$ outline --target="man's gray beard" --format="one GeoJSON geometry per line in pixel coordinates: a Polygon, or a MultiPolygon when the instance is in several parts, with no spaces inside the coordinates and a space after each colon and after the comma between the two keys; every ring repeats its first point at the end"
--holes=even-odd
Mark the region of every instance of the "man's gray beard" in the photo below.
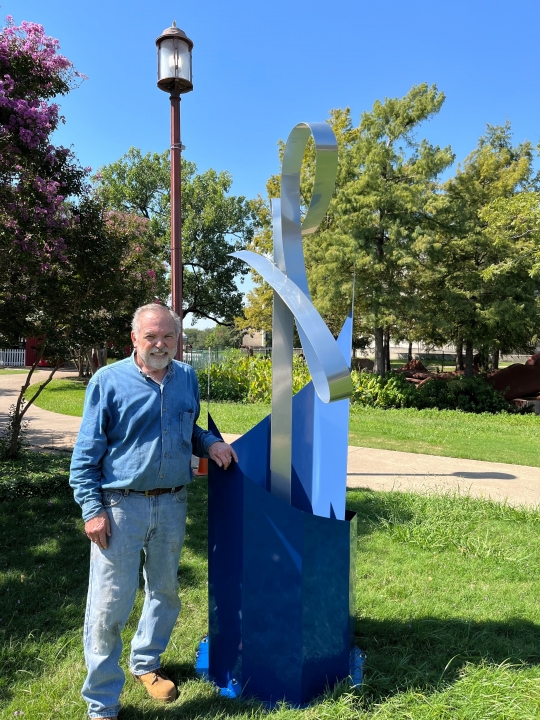
{"type": "Polygon", "coordinates": [[[156,356],[151,353],[141,352],[139,350],[140,357],[146,366],[156,370],[160,370],[166,368],[172,359],[173,355],[168,353],[162,356],[156,356]]]}

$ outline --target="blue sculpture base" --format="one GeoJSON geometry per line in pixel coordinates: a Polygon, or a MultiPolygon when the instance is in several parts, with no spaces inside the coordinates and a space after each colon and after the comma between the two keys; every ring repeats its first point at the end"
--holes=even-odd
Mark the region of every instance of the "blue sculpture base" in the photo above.
{"type": "MultiPolygon", "coordinates": [[[[351,670],[351,651],[354,647],[355,579],[357,533],[355,513],[346,512],[344,520],[319,516],[285,503],[266,490],[264,473],[251,473],[245,446],[252,452],[257,448],[260,468],[265,466],[265,443],[253,443],[253,436],[245,436],[234,443],[240,460],[226,471],[209,461],[209,612],[208,675],[218,687],[273,705],[282,700],[294,706],[302,706],[349,677],[351,670]]],[[[254,430],[264,435],[266,430],[264,421],[254,430]]],[[[211,429],[217,434],[217,428],[210,422],[211,429]]]]}
{"type": "MultiPolygon", "coordinates": [[[[363,678],[364,663],[365,655],[358,647],[354,647],[350,652],[349,664],[350,674],[349,672],[350,688],[358,687],[362,684],[363,678]]],[[[201,679],[213,682],[209,672],[209,642],[208,635],[201,640],[197,654],[195,668],[197,674],[201,679]]],[[[226,687],[218,687],[221,696],[236,699],[240,697],[242,693],[242,685],[234,678],[228,682],[226,687]]],[[[267,705],[272,706],[276,703],[265,703],[267,705]]],[[[305,707],[308,705],[304,704],[296,707],[305,707]]]]}

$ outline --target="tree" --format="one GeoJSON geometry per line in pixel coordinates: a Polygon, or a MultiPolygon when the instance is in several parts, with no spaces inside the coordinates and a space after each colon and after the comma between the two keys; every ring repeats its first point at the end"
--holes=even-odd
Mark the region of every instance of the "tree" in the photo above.
{"type": "Polygon", "coordinates": [[[95,198],[87,198],[77,210],[77,221],[69,238],[69,259],[72,271],[69,281],[63,289],[64,295],[72,296],[69,352],[77,364],[81,375],[83,361],[92,374],[107,361],[108,347],[124,348],[130,345],[131,319],[135,308],[154,299],[165,301],[168,293],[164,266],[158,255],[158,248],[147,220],[138,216],[106,210],[95,198]]]}
{"type": "Polygon", "coordinates": [[[0,33],[0,247],[2,258],[0,266],[0,345],[7,346],[19,342],[21,337],[35,337],[37,341],[37,358],[21,389],[1,444],[5,455],[15,458],[20,448],[20,433],[26,412],[75,345],[87,347],[95,342],[105,343],[112,327],[119,328],[140,301],[151,301],[162,284],[163,269],[149,250],[141,251],[141,237],[147,229],[140,227],[142,220],[106,214],[101,202],[89,194],[86,179],[89,170],[82,169],[70,151],[52,144],[49,137],[59,122],[58,106],[48,101],[58,94],[66,94],[79,76],[69,61],[58,53],[58,42],[46,36],[40,26],[27,22],[16,28],[8,18],[8,24],[0,33]],[[52,362],[52,370],[25,405],[24,396],[38,362],[45,356],[52,362]]]}
{"type": "MultiPolygon", "coordinates": [[[[539,321],[537,297],[538,279],[533,271],[534,253],[530,243],[536,241],[537,235],[514,236],[512,231],[513,213],[520,207],[520,193],[534,188],[531,143],[513,145],[510,124],[504,126],[488,126],[477,147],[458,169],[456,175],[444,184],[445,193],[440,199],[438,230],[425,243],[426,262],[422,282],[425,297],[432,310],[432,327],[426,329],[433,339],[443,338],[465,348],[465,372],[469,377],[473,371],[473,348],[507,352],[520,348],[529,348],[539,329],[539,321]]],[[[529,203],[535,195],[528,195],[529,203]]]]}
{"type": "Polygon", "coordinates": [[[0,302],[9,303],[10,311],[21,317],[31,314],[32,304],[29,298],[34,295],[38,286],[46,286],[48,276],[58,271],[64,262],[65,232],[70,220],[64,211],[64,197],[78,195],[83,191],[86,174],[69,150],[51,145],[50,136],[61,120],[57,105],[48,101],[57,94],[65,95],[80,76],[67,59],[58,53],[58,41],[46,36],[41,26],[29,22],[16,27],[9,16],[6,25],[0,32],[0,249],[3,257],[0,266],[0,302]]]}
{"type": "MultiPolygon", "coordinates": [[[[236,279],[247,274],[248,270],[242,262],[229,256],[231,252],[245,248],[252,237],[254,216],[252,205],[243,197],[229,195],[233,180],[228,172],[218,173],[211,169],[199,175],[194,163],[182,159],[182,177],[183,315],[193,314],[194,319],[207,318],[224,325],[232,325],[234,317],[241,312],[242,292],[237,288],[236,279]]],[[[110,208],[120,211],[134,213],[148,219],[155,236],[161,243],[163,260],[169,261],[170,257],[170,177],[169,152],[143,155],[139,149],[131,148],[121,159],[102,168],[95,177],[99,193],[110,208]]]]}
{"type": "MultiPolygon", "coordinates": [[[[17,28],[9,15],[4,26],[0,31],[0,250],[2,257],[0,268],[0,343],[5,346],[32,334],[37,322],[43,324],[42,310],[34,301],[48,291],[51,279],[62,273],[65,263],[65,233],[71,220],[64,210],[64,197],[82,192],[86,175],[69,150],[51,145],[50,136],[61,120],[57,105],[49,100],[58,95],[65,95],[82,76],[75,71],[72,63],[58,52],[58,41],[45,35],[42,26],[27,21],[17,28]]],[[[15,456],[19,447],[19,437],[24,411],[21,391],[9,423],[6,444],[8,456],[15,456]]],[[[28,386],[33,368],[23,388],[28,386]]],[[[38,358],[44,353],[41,348],[38,358]]]]}
{"type": "Polygon", "coordinates": [[[223,349],[224,348],[236,348],[240,347],[242,339],[244,333],[234,328],[220,326],[216,326],[206,337],[205,344],[207,348],[223,349]]]}
{"type": "Polygon", "coordinates": [[[343,303],[339,297],[351,298],[353,270],[356,265],[357,285],[355,307],[364,328],[363,334],[373,334],[375,339],[375,370],[383,375],[388,366],[390,333],[409,334],[416,312],[416,299],[413,291],[418,260],[415,240],[433,224],[429,206],[438,188],[437,180],[441,172],[453,162],[451,147],[440,148],[417,138],[415,134],[420,124],[439,112],[445,98],[434,86],[414,86],[404,97],[376,101],[371,112],[363,112],[357,139],[347,159],[352,177],[338,193],[335,199],[336,214],[340,215],[335,228],[325,232],[309,246],[314,294],[323,315],[334,313],[343,303]]]}
{"type": "Polygon", "coordinates": [[[187,338],[187,342],[192,350],[200,350],[206,348],[206,338],[213,332],[213,328],[206,328],[202,329],[191,327],[184,327],[183,331],[187,338]]]}
{"type": "MultiPolygon", "coordinates": [[[[327,213],[317,232],[305,239],[304,245],[309,286],[315,305],[334,334],[338,334],[353,301],[353,281],[356,269],[355,316],[354,337],[375,336],[376,370],[382,374],[389,363],[388,351],[391,332],[414,337],[416,312],[414,277],[417,264],[416,239],[433,223],[429,205],[438,188],[437,179],[440,173],[453,162],[453,156],[449,147],[443,149],[416,139],[415,133],[419,125],[440,110],[445,96],[435,88],[424,84],[413,88],[404,97],[377,101],[370,112],[365,112],[358,127],[353,127],[349,109],[331,111],[329,121],[337,138],[339,153],[338,173],[334,196],[327,213]]],[[[248,297],[250,303],[245,312],[249,325],[268,320],[271,306],[270,293],[259,285],[248,297]]],[[[301,175],[301,193],[305,210],[309,202],[314,170],[314,153],[312,145],[306,152],[301,175]]],[[[259,211],[261,231],[255,238],[256,250],[269,252],[271,238],[268,208],[266,213],[259,211]]],[[[270,198],[279,195],[278,178],[273,176],[267,185],[270,198]]]]}

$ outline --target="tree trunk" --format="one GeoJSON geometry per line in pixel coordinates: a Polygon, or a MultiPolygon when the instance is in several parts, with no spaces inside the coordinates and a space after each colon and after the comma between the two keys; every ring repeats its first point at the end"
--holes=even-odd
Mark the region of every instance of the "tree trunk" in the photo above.
{"type": "Polygon", "coordinates": [[[76,354],[73,359],[77,368],[78,374],[78,379],[84,379],[84,359],[83,354],[80,348],[78,348],[76,354]]]}
{"type": "MultiPolygon", "coordinates": [[[[17,459],[21,446],[21,432],[23,428],[23,418],[29,406],[37,396],[38,392],[27,404],[24,396],[26,391],[30,385],[31,378],[43,356],[45,348],[46,341],[42,339],[42,343],[37,352],[35,361],[27,375],[25,382],[21,387],[16,403],[10,409],[8,417],[8,423],[5,429],[5,436],[7,440],[5,451],[5,456],[9,459],[17,459]]],[[[49,379],[44,385],[49,383],[55,368],[49,379]]]]}
{"type": "Polygon", "coordinates": [[[385,372],[391,372],[390,355],[390,335],[389,331],[384,331],[384,352],[385,372]]]}
{"type": "Polygon", "coordinates": [[[466,340],[465,345],[465,377],[473,377],[473,344],[471,340],[466,340]]]}
{"type": "Polygon", "coordinates": [[[407,362],[409,363],[412,361],[413,357],[413,343],[410,341],[409,340],[408,347],[407,362]]]}
{"type": "Polygon", "coordinates": [[[91,347],[86,349],[86,357],[87,361],[88,375],[93,377],[97,369],[96,365],[94,361],[94,356],[95,348],[91,347]]]}
{"type": "Polygon", "coordinates": [[[463,341],[458,341],[456,348],[456,370],[464,371],[463,343],[463,341]]]}
{"type": "Polygon", "coordinates": [[[492,355],[492,369],[494,370],[498,370],[499,368],[499,363],[500,349],[498,348],[493,348],[492,355]]]}
{"type": "Polygon", "coordinates": [[[379,327],[374,329],[375,347],[375,362],[374,371],[379,374],[384,376],[385,372],[384,351],[384,335],[383,328],[379,327]]]}
{"type": "Polygon", "coordinates": [[[9,418],[9,427],[10,437],[6,455],[8,459],[17,459],[20,448],[19,440],[21,431],[22,420],[21,416],[14,416],[9,418]]]}

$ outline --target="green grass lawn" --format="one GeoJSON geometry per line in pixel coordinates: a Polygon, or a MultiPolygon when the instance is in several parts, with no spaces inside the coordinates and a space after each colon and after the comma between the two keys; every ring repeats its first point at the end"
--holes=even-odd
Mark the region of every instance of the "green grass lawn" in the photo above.
{"type": "Polygon", "coordinates": [[[24,374],[28,374],[28,370],[15,369],[9,368],[0,368],[0,375],[24,374]]]}
{"type": "MultiPolygon", "coordinates": [[[[180,686],[180,699],[166,708],[153,703],[128,676],[122,699],[122,720],[262,720],[269,716],[281,720],[538,720],[540,712],[540,513],[460,496],[423,496],[404,493],[348,492],[348,507],[359,514],[356,589],[356,642],[367,654],[364,685],[356,692],[342,686],[302,711],[280,706],[269,714],[257,704],[220,699],[210,685],[195,678],[194,659],[198,642],[207,630],[207,501],[205,480],[198,480],[190,486],[188,530],[179,575],[183,608],[163,663],[180,686]]],[[[79,720],[86,714],[79,690],[85,674],[81,643],[89,549],[80,516],[67,487],[68,458],[34,453],[15,463],[0,462],[0,509],[3,518],[0,541],[0,718],[11,718],[23,713],[23,718],[79,720]]],[[[139,591],[135,611],[123,633],[126,648],[121,661],[126,673],[129,645],[143,601],[139,591]]]]}
{"type": "Polygon", "coordinates": [[[382,409],[351,406],[349,441],[351,445],[481,460],[540,467],[540,416],[531,415],[485,414],[478,415],[451,410],[382,409]]]}
{"type": "MultiPolygon", "coordinates": [[[[349,441],[351,445],[517,464],[540,467],[540,416],[530,415],[485,414],[477,415],[453,411],[421,410],[409,409],[389,410],[351,406],[349,441]]],[[[271,411],[268,405],[246,404],[210,403],[210,412],[222,432],[243,434],[271,411]]],[[[53,380],[41,394],[36,404],[45,409],[70,415],[81,416],[85,390],[84,384],[73,380],[53,380]]],[[[201,407],[200,425],[206,426],[206,402],[201,407]]]]}

